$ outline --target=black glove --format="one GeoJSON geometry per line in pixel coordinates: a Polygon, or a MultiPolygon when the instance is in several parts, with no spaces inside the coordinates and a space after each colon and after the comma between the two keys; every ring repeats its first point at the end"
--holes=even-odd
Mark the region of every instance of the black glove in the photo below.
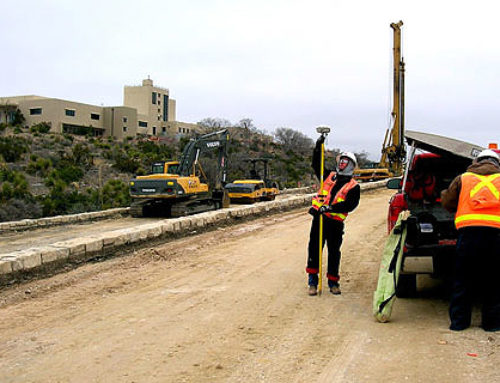
{"type": "Polygon", "coordinates": [[[308,212],[308,213],[314,217],[317,217],[321,215],[318,210],[314,209],[316,208],[311,207],[308,212]]]}
{"type": "Polygon", "coordinates": [[[325,139],[325,135],[322,134],[318,139],[316,142],[317,145],[322,145],[320,144],[324,143],[325,139]]]}
{"type": "Polygon", "coordinates": [[[331,211],[331,207],[328,205],[324,205],[320,207],[319,212],[323,214],[323,213],[327,213],[331,211]]]}

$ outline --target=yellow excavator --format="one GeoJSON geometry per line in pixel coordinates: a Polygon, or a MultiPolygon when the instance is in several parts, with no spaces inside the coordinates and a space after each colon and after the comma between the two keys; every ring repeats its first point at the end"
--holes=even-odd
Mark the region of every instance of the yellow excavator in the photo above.
{"type": "Polygon", "coordinates": [[[405,67],[404,60],[401,55],[401,28],[404,22],[400,21],[397,23],[391,23],[390,26],[393,30],[393,39],[394,43],[393,50],[393,108],[391,113],[392,119],[392,126],[386,130],[382,151],[382,155],[379,164],[372,168],[356,169],[354,173],[354,178],[361,181],[371,181],[388,178],[402,174],[404,161],[406,157],[406,152],[404,142],[404,89],[405,67]]]}
{"type": "Polygon", "coordinates": [[[130,180],[129,189],[132,202],[130,208],[130,214],[134,217],[153,216],[176,217],[228,207],[230,202],[227,192],[224,188],[226,182],[227,146],[229,137],[227,128],[213,133],[206,134],[190,140],[184,148],[180,161],[174,161],[158,162],[153,164],[151,174],[144,176],[138,176],[130,180]],[[208,153],[216,153],[215,179],[209,181],[200,163],[200,156],[208,153]]]}

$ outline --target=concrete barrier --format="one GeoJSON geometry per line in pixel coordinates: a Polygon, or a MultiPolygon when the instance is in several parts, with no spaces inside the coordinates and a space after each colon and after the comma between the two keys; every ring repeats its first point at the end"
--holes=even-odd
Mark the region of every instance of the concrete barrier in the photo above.
{"type": "MultiPolygon", "coordinates": [[[[288,195],[278,200],[228,208],[220,210],[207,212],[181,218],[160,220],[154,223],[136,224],[133,227],[106,232],[96,236],[75,238],[71,240],[61,241],[39,248],[33,248],[0,255],[0,286],[36,276],[42,276],[49,271],[53,272],[55,268],[72,263],[80,263],[96,258],[107,256],[119,250],[129,247],[143,247],[158,243],[167,241],[171,238],[188,235],[193,231],[209,230],[214,227],[229,224],[246,219],[250,219],[271,214],[275,212],[281,212],[302,207],[310,206],[313,194],[301,194],[297,195],[288,195]]],[[[362,191],[371,190],[385,186],[385,181],[361,184],[362,191]]]]}

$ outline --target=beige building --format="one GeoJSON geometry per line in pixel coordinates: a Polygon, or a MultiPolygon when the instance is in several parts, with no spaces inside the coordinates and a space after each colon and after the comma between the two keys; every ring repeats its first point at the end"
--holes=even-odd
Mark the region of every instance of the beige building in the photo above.
{"type": "Polygon", "coordinates": [[[20,110],[25,119],[25,125],[29,127],[42,122],[49,123],[53,132],[60,133],[91,133],[96,136],[112,136],[119,139],[129,136],[133,137],[140,133],[152,136],[182,135],[191,133],[198,130],[198,125],[176,121],[176,105],[175,100],[170,98],[168,89],[153,86],[152,79],[145,79],[140,86],[124,86],[124,106],[105,107],[52,98],[30,95],[26,96],[0,97],[0,122],[8,123],[12,121],[16,109],[20,110]]]}

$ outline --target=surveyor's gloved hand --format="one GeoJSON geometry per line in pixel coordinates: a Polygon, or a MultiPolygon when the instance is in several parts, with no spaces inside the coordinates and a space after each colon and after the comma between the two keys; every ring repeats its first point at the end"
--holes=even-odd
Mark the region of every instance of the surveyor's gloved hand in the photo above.
{"type": "Polygon", "coordinates": [[[331,211],[331,207],[327,205],[324,205],[320,207],[319,212],[323,214],[323,213],[327,213],[331,211]]]}
{"type": "Polygon", "coordinates": [[[325,135],[322,134],[318,139],[316,142],[317,145],[322,145],[320,144],[324,143],[325,139],[325,135]]]}

